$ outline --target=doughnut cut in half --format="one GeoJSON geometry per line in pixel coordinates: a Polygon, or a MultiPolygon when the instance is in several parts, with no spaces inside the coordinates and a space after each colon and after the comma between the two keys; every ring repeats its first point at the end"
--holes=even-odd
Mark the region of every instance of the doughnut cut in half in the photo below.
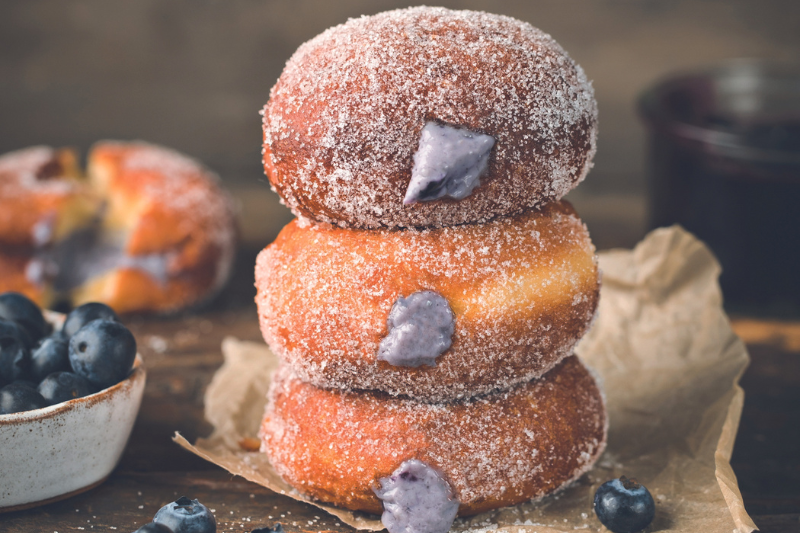
{"type": "Polygon", "coordinates": [[[200,302],[216,292],[227,279],[235,251],[236,229],[231,200],[219,186],[217,177],[198,162],[172,150],[147,143],[101,141],[89,153],[88,173],[84,175],[76,164],[77,156],[71,150],[57,150],[43,146],[20,150],[0,157],[0,273],[0,292],[10,290],[22,292],[44,306],[65,301],[75,306],[91,301],[105,302],[119,312],[171,312],[200,302]]]}

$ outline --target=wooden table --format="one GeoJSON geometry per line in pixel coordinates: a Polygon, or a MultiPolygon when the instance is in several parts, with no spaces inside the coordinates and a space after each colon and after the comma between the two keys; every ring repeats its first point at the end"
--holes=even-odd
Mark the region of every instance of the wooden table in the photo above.
{"type": "MultiPolygon", "coordinates": [[[[84,531],[112,531],[131,532],[150,520],[162,505],[182,495],[197,498],[215,511],[219,531],[246,531],[280,522],[287,532],[354,531],[322,511],[271,492],[230,474],[182,450],[170,440],[176,429],[191,441],[211,431],[203,416],[203,393],[222,360],[220,345],[224,336],[232,335],[244,340],[261,340],[253,298],[252,271],[256,251],[242,251],[239,257],[233,282],[225,294],[199,313],[166,318],[131,318],[127,322],[136,335],[148,369],[148,379],[141,411],[126,451],[118,468],[102,486],[64,501],[29,510],[0,515],[0,532],[17,533],[84,531]]],[[[747,396],[733,461],[747,509],[763,532],[800,532],[800,327],[800,323],[772,323],[738,317],[733,324],[748,343],[753,361],[742,381],[747,396]]]]}

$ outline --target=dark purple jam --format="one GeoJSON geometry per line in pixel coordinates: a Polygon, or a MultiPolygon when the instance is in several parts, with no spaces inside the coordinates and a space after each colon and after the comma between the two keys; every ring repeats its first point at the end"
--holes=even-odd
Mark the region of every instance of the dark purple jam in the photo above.
{"type": "Polygon", "coordinates": [[[384,508],[381,520],[390,533],[446,533],[450,528],[456,516],[459,504],[446,480],[433,468],[421,461],[413,459],[404,462],[388,477],[380,479],[380,488],[375,489],[376,495],[382,500],[384,508]]]}
{"type": "Polygon", "coordinates": [[[432,122],[428,122],[423,128],[418,149],[414,156],[412,175],[403,203],[408,205],[421,201],[430,201],[446,196],[460,200],[470,195],[475,187],[479,186],[479,178],[487,169],[490,153],[496,140],[491,136],[432,122]]]}

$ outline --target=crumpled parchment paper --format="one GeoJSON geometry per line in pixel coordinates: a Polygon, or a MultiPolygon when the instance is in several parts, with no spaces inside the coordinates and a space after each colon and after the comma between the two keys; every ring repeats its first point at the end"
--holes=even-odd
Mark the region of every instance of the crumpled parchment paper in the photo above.
{"type": "MultiPolygon", "coordinates": [[[[598,318],[587,336],[580,343],[576,352],[600,376],[606,395],[610,421],[608,448],[596,466],[580,480],[562,492],[535,503],[527,503],[456,521],[452,531],[538,532],[543,533],[604,530],[592,511],[593,492],[603,481],[625,474],[648,486],[656,501],[656,518],[647,531],[723,533],[749,533],[756,528],[744,508],[737,482],[729,462],[745,396],[737,383],[749,361],[745,346],[733,333],[723,309],[717,278],[721,269],[709,250],[698,240],[679,227],[654,230],[633,250],[613,250],[599,253],[603,280],[598,318]]],[[[242,449],[242,439],[256,437],[264,408],[271,372],[277,367],[277,359],[264,344],[240,342],[229,337],[221,346],[226,359],[206,392],[206,417],[215,429],[209,439],[199,439],[193,446],[177,433],[175,439],[181,446],[239,476],[322,509],[357,529],[382,530],[379,518],[312,502],[281,481],[263,454],[242,449]]]]}

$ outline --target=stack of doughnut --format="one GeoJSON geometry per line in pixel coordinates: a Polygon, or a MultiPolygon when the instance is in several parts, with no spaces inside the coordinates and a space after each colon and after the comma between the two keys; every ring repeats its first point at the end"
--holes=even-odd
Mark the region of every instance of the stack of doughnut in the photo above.
{"type": "Polygon", "coordinates": [[[263,337],[282,362],[273,379],[261,431],[262,447],[279,475],[308,497],[356,511],[379,513],[390,532],[444,533],[455,518],[539,498],[571,483],[590,468],[604,448],[607,423],[603,398],[594,378],[572,352],[590,325],[598,304],[599,277],[594,248],[585,227],[569,203],[559,199],[586,177],[595,151],[596,103],[585,74],[552,38],[524,22],[486,13],[419,7],[359,18],[328,30],[300,47],[288,62],[263,111],[264,166],[271,183],[297,217],[258,257],[256,267],[257,304],[263,337]]]}
{"type": "Polygon", "coordinates": [[[171,312],[200,302],[215,293],[227,280],[234,254],[236,231],[231,201],[219,186],[217,177],[199,163],[172,150],[147,143],[101,141],[89,152],[87,176],[82,175],[73,150],[37,146],[0,156],[0,290],[21,292],[45,308],[64,303],[75,306],[92,301],[105,303],[119,312],[171,312]]]}

